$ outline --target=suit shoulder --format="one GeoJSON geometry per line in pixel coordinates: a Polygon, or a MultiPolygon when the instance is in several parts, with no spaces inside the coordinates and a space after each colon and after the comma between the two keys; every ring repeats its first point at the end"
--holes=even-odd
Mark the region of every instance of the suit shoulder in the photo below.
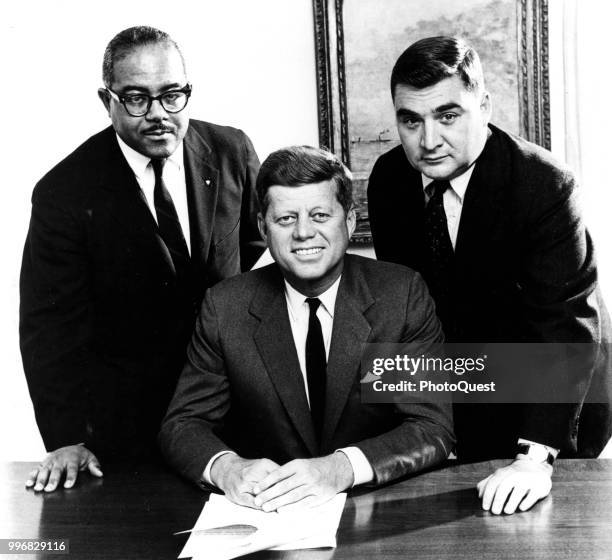
{"type": "Polygon", "coordinates": [[[280,273],[276,264],[273,263],[266,266],[240,274],[222,280],[209,289],[208,292],[215,302],[230,306],[235,309],[240,307],[251,299],[256,291],[263,285],[275,285],[280,277],[280,273]]]}
{"type": "Polygon", "coordinates": [[[378,157],[374,165],[374,170],[379,171],[385,170],[389,168],[396,169],[400,165],[404,165],[407,163],[405,154],[401,144],[400,144],[378,157]]]}
{"type": "Polygon", "coordinates": [[[40,198],[53,197],[78,197],[87,187],[90,182],[82,180],[85,173],[90,177],[95,177],[103,164],[114,139],[114,132],[112,128],[108,128],[90,137],[43,176],[36,185],[33,194],[33,200],[40,198]]]}
{"type": "Polygon", "coordinates": [[[200,120],[190,119],[190,126],[205,140],[215,147],[223,146],[230,147],[242,146],[246,143],[250,144],[250,140],[246,134],[240,129],[231,126],[221,125],[200,120]]]}
{"type": "Polygon", "coordinates": [[[347,262],[352,274],[358,274],[362,276],[367,283],[370,290],[374,296],[388,296],[397,293],[409,291],[412,286],[422,283],[423,281],[419,273],[409,267],[397,264],[368,258],[355,255],[347,255],[347,262]]]}
{"type": "Polygon", "coordinates": [[[567,165],[556,159],[550,151],[521,137],[505,131],[497,127],[489,125],[502,150],[506,151],[512,159],[514,168],[520,173],[528,174],[540,182],[552,181],[553,184],[560,184],[568,181],[573,182],[573,173],[567,165]]]}

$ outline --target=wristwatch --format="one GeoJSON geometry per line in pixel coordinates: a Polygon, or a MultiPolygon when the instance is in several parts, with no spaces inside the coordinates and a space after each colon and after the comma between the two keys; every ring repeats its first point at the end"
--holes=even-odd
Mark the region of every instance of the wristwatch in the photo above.
{"type": "Polygon", "coordinates": [[[517,446],[517,454],[522,454],[531,460],[540,463],[546,463],[553,465],[555,457],[545,446],[537,444],[519,443],[517,446]]]}

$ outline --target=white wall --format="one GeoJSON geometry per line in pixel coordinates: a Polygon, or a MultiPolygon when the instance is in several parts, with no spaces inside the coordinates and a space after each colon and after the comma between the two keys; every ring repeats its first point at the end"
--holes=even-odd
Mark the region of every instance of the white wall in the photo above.
{"type": "MultiPolygon", "coordinates": [[[[316,90],[311,0],[208,0],[164,2],[157,0],[128,2],[113,0],[98,3],[69,0],[22,0],[3,7],[0,15],[1,115],[2,192],[6,203],[2,209],[0,221],[4,273],[0,277],[0,460],[39,460],[43,451],[26,388],[18,348],[18,282],[21,254],[30,211],[29,197],[36,180],[82,141],[109,123],[95,92],[101,84],[100,71],[102,51],[110,38],[119,30],[135,24],[150,24],[170,32],[183,48],[194,90],[191,106],[193,117],[241,127],[250,135],[261,158],[277,147],[297,143],[317,144],[316,90]],[[169,5],[176,14],[167,16],[169,5]]],[[[608,172],[611,143],[607,134],[607,105],[612,86],[609,69],[598,75],[609,54],[603,42],[612,10],[605,0],[591,1],[580,13],[582,27],[593,32],[582,35],[580,67],[581,117],[585,211],[598,245],[605,292],[612,298],[612,255],[610,249],[612,187],[608,172]],[[584,54],[597,51],[592,57],[584,54]]],[[[551,1],[551,68],[553,112],[553,151],[564,158],[562,36],[556,30],[564,0],[551,1]]]]}

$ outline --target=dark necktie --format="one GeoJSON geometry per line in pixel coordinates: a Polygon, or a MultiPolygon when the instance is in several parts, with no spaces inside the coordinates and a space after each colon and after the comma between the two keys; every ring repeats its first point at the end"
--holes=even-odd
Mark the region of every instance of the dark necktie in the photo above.
{"type": "Polygon", "coordinates": [[[436,303],[437,313],[444,325],[447,321],[451,303],[451,291],[454,273],[454,252],[448,230],[448,225],[443,203],[443,194],[450,186],[449,181],[433,181],[428,188],[431,196],[425,209],[424,220],[424,226],[426,253],[426,264],[423,271],[430,292],[436,303]]]}
{"type": "Polygon", "coordinates": [[[189,254],[187,246],[174,204],[170,195],[164,183],[163,176],[163,169],[166,159],[151,159],[151,164],[153,168],[155,178],[154,195],[154,202],[160,234],[166,245],[170,253],[177,272],[182,271],[189,262],[189,254]]]}
{"type": "Polygon", "coordinates": [[[316,314],[318,308],[321,302],[316,298],[307,298],[306,301],[308,303],[310,310],[308,330],[306,341],[306,371],[311,413],[316,434],[319,441],[321,437],[322,431],[325,402],[326,370],[326,356],[322,331],[320,322],[316,314]]]}

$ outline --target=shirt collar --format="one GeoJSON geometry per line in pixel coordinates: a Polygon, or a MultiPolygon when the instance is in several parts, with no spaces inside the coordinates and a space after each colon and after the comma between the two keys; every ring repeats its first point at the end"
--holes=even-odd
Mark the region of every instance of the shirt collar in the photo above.
{"type": "MultiPolygon", "coordinates": [[[[298,291],[285,280],[285,291],[291,315],[296,317],[302,308],[307,297],[298,291]]],[[[341,275],[328,289],[317,297],[321,302],[322,305],[333,319],[334,313],[335,303],[341,277],[341,275]]]]}
{"type": "MultiPolygon", "coordinates": [[[[462,174],[450,180],[450,184],[452,189],[462,202],[464,199],[468,184],[474,169],[475,165],[473,164],[462,174]]],[[[425,190],[434,180],[422,174],[421,173],[422,179],[423,189],[425,190]]]]}
{"type": "MultiPolygon", "coordinates": [[[[124,156],[137,178],[143,177],[148,166],[151,160],[151,158],[140,153],[125,143],[118,134],[116,135],[119,146],[124,156]]],[[[180,170],[182,170],[183,155],[183,143],[181,141],[174,152],[167,158],[167,162],[170,162],[180,170]]]]}

